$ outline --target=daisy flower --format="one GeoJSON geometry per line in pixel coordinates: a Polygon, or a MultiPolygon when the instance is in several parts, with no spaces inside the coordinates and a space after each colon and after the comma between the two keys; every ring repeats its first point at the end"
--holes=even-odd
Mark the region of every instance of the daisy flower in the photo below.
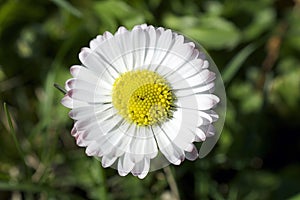
{"type": "Polygon", "coordinates": [[[213,110],[221,99],[214,94],[216,74],[210,70],[212,64],[205,53],[197,48],[195,43],[187,41],[185,37],[168,29],[152,27],[144,24],[136,26],[131,31],[121,26],[115,34],[108,32],[98,36],[90,42],[89,47],[83,48],[78,56],[83,65],[73,65],[70,70],[73,78],[67,80],[65,86],[67,93],[62,100],[62,104],[71,109],[69,115],[75,122],[71,133],[75,138],[78,146],[86,147],[86,154],[100,159],[103,167],[115,167],[122,177],[130,173],[142,179],[147,175],[149,171],[163,167],[168,163],[178,165],[186,159],[194,160],[200,156],[194,142],[202,142],[216,133],[213,123],[218,120],[219,115],[213,110]]]}

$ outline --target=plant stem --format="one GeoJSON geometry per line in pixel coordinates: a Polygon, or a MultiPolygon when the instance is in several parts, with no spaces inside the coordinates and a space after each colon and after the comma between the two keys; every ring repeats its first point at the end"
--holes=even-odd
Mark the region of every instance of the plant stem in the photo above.
{"type": "MultiPolygon", "coordinates": [[[[99,167],[100,183],[100,193],[101,199],[106,200],[108,200],[107,190],[106,183],[106,178],[104,169],[100,166],[99,167]]],[[[95,159],[95,161],[99,163],[99,161],[95,159]]]]}
{"type": "Polygon", "coordinates": [[[58,89],[58,90],[64,94],[68,93],[67,92],[65,89],[56,83],[54,83],[54,87],[58,89]]]}
{"type": "Polygon", "coordinates": [[[166,179],[170,187],[171,191],[171,192],[176,200],[180,200],[180,197],[178,187],[176,183],[175,179],[172,173],[170,166],[168,166],[164,168],[163,169],[165,173],[166,179]]]}

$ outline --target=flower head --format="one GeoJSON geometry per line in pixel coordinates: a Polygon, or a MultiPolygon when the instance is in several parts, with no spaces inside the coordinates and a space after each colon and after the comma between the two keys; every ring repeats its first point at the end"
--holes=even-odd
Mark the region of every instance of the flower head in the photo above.
{"type": "Polygon", "coordinates": [[[216,74],[209,69],[210,63],[203,52],[199,50],[193,42],[187,42],[184,36],[163,28],[156,28],[144,24],[136,26],[130,31],[121,26],[114,35],[108,32],[98,36],[90,42],[89,48],[83,48],[79,55],[82,65],[72,66],[70,71],[73,77],[66,82],[67,95],[61,100],[63,105],[71,109],[69,116],[76,121],[71,133],[76,139],[77,144],[86,148],[87,155],[101,158],[102,167],[113,166],[117,168],[120,175],[124,176],[130,173],[143,179],[150,170],[150,163],[153,169],[163,167],[163,158],[172,164],[179,165],[184,159],[195,160],[199,156],[194,142],[205,141],[207,137],[213,136],[216,132],[212,124],[220,117],[213,110],[220,100],[214,93],[216,74]]]}

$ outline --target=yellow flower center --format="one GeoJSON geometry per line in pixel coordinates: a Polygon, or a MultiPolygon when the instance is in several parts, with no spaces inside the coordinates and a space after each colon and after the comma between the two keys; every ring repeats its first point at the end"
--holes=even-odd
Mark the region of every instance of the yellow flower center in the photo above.
{"type": "Polygon", "coordinates": [[[137,70],[124,73],[120,77],[116,79],[113,86],[112,95],[112,102],[114,106],[125,119],[138,125],[143,126],[152,125],[165,120],[172,117],[172,111],[174,100],[174,96],[170,88],[165,79],[156,73],[152,71],[144,70],[137,70]]]}

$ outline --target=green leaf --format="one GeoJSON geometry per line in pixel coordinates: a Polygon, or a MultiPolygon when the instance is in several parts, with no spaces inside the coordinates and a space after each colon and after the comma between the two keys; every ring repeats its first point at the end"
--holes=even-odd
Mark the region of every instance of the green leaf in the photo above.
{"type": "Polygon", "coordinates": [[[222,18],[216,17],[206,17],[200,19],[200,22],[198,26],[194,28],[188,29],[186,30],[186,34],[191,36],[191,37],[195,39],[208,48],[220,49],[227,48],[231,48],[237,45],[240,39],[240,33],[238,29],[230,22],[222,18]]]}
{"type": "Polygon", "coordinates": [[[217,16],[205,16],[205,15],[198,18],[186,16],[182,17],[169,16],[165,21],[166,26],[174,29],[179,31],[196,40],[204,46],[208,48],[214,49],[218,49],[231,48],[237,45],[240,40],[240,32],[233,23],[217,16]]]}
{"type": "MultiPolygon", "coordinates": [[[[96,15],[106,27],[105,31],[115,31],[116,27],[118,26],[120,22],[124,25],[129,27],[144,22],[144,16],[140,14],[138,10],[135,9],[125,2],[123,1],[119,1],[113,0],[115,1],[101,1],[95,2],[93,8],[95,12],[96,15]]],[[[146,10],[145,13],[147,14],[146,10]]]]}
{"type": "Polygon", "coordinates": [[[257,37],[262,33],[267,30],[269,30],[273,25],[274,27],[275,17],[275,12],[273,9],[269,8],[263,10],[259,10],[257,14],[255,15],[253,20],[248,27],[243,30],[243,35],[244,35],[243,39],[246,40],[251,40],[257,37]]]}

